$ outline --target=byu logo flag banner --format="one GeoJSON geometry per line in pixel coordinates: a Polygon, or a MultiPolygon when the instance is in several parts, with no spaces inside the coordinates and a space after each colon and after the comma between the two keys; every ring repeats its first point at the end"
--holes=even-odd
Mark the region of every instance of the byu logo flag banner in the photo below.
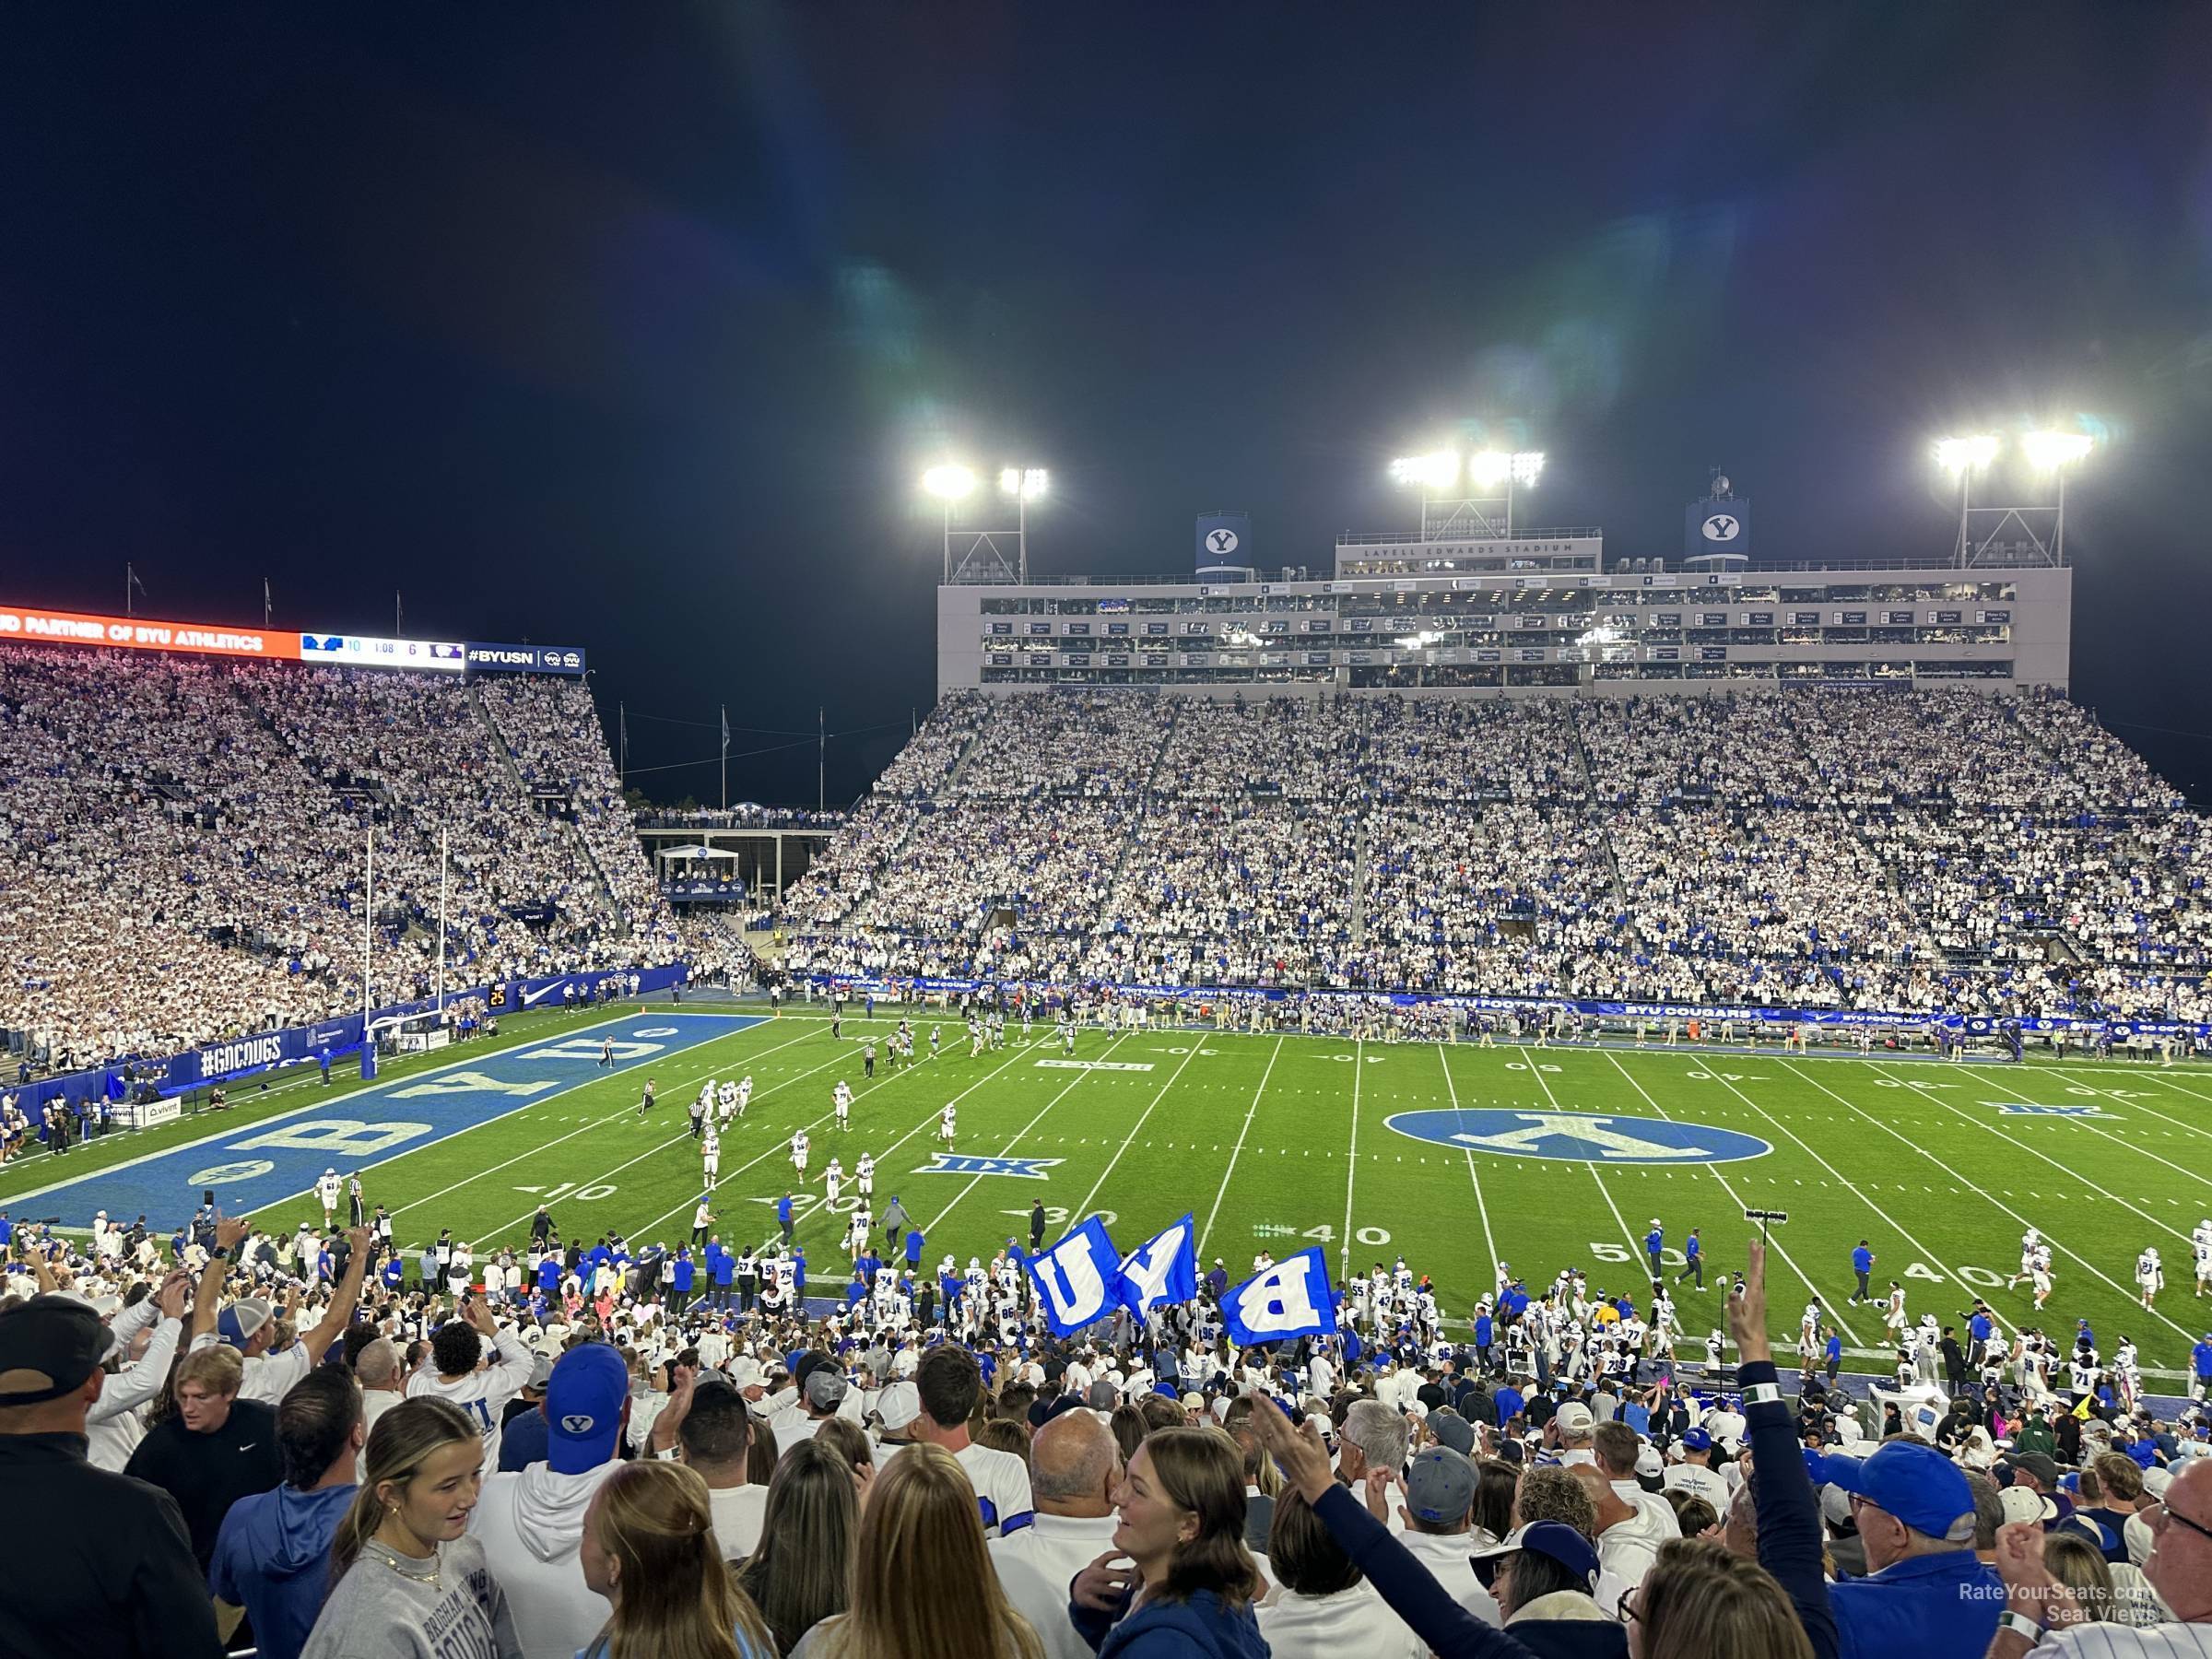
{"type": "Polygon", "coordinates": [[[1120,1305],[1117,1290],[1121,1257],[1101,1222],[1094,1215],[1049,1250],[1031,1257],[1025,1265],[1053,1335],[1065,1337],[1120,1305]]]}
{"type": "Polygon", "coordinates": [[[1121,1265],[1118,1277],[1119,1297],[1124,1305],[1139,1317],[1153,1306],[1194,1300],[1197,1294],[1197,1273],[1193,1217],[1188,1215],[1135,1252],[1121,1265]]]}
{"type": "Polygon", "coordinates": [[[1222,1311],[1228,1335],[1241,1347],[1309,1335],[1333,1335],[1337,1330],[1334,1293],[1329,1284],[1323,1249],[1312,1247],[1276,1265],[1231,1289],[1222,1302],[1222,1311]]]}

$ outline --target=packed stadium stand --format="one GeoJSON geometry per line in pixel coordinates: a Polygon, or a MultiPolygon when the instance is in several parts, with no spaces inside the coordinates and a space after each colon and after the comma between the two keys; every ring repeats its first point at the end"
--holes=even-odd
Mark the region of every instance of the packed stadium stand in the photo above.
{"type": "Polygon", "coordinates": [[[683,944],[640,849],[589,695],[580,685],[528,679],[482,682],[369,671],[28,648],[0,655],[0,927],[13,961],[0,991],[0,1026],[28,1032],[32,1054],[58,1066],[166,1051],[239,1032],[298,1024],[360,1006],[368,830],[375,830],[373,992],[381,998],[429,995],[436,974],[442,836],[449,982],[677,960],[683,944]]]}
{"type": "Polygon", "coordinates": [[[1303,986],[1964,1013],[2201,1018],[2207,924],[2199,816],[2083,710],[2055,694],[1811,687],[1744,695],[1494,700],[1324,698],[1226,701],[1102,691],[948,695],[783,907],[794,971],[1101,980],[1160,985],[1303,986]]]}

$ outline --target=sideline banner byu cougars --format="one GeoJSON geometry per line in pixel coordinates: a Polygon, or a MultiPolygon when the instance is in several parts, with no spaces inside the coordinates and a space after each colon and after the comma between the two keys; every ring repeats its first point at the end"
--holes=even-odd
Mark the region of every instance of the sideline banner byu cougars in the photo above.
{"type": "Polygon", "coordinates": [[[1065,1337],[1119,1306],[1118,1286],[1121,1258],[1103,1224],[1093,1216],[1049,1250],[1029,1259],[1025,1265],[1054,1335],[1065,1337]]]}
{"type": "Polygon", "coordinates": [[[1286,1259],[1232,1288],[1223,1301],[1222,1312],[1228,1334],[1241,1347],[1311,1335],[1333,1335],[1336,1332],[1335,1298],[1328,1280],[1324,1252],[1317,1246],[1286,1259]]]}
{"type": "Polygon", "coordinates": [[[1192,1301],[1198,1293],[1193,1215],[1187,1215],[1132,1253],[1121,1265],[1116,1280],[1121,1302],[1139,1317],[1154,1306],[1192,1301]]]}

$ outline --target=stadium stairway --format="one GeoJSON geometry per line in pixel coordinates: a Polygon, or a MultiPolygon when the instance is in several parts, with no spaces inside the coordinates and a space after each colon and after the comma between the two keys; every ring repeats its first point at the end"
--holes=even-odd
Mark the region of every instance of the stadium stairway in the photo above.
{"type": "Polygon", "coordinates": [[[1351,946],[1355,952],[1364,947],[1366,937],[1365,900],[1368,885],[1370,840],[1368,817],[1362,812],[1355,820],[1353,856],[1354,880],[1349,908],[1351,946]]]}
{"type": "MultiPolygon", "coordinates": [[[[1593,767],[1581,728],[1579,702],[1570,702],[1569,707],[1569,724],[1574,738],[1573,753],[1583,780],[1585,803],[1594,802],[1598,796],[1593,767]]],[[[1611,837],[1609,833],[1600,838],[1610,888],[1619,914],[1628,914],[1630,908],[1628,894],[1618,865],[1611,837]]]]}
{"type": "MultiPolygon", "coordinates": [[[[477,686],[465,686],[465,695],[472,711],[491,739],[492,746],[518,796],[528,801],[535,794],[514,760],[511,747],[477,686]]],[[[578,864],[592,874],[597,905],[606,914],[627,921],[614,897],[612,887],[586,837],[571,818],[559,818],[562,830],[578,854],[578,864]]]]}

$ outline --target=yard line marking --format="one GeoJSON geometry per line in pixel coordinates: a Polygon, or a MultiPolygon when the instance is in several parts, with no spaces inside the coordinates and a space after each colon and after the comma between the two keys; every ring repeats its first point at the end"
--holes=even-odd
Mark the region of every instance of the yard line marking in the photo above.
{"type": "MultiPolygon", "coordinates": [[[[1802,1073],[1796,1073],[1793,1066],[1793,1072],[1820,1089],[1858,1115],[1933,1162],[1939,1162],[1889,1125],[1873,1115],[1845,1097],[1812,1077],[1802,1073]]],[[[2047,1230],[2042,1230],[2042,1236],[2053,1243],[2054,1249],[2071,1257],[2136,1306],[2141,1307],[2139,1292],[2131,1294],[2085,1257],[2060,1243],[2047,1230]]],[[[1994,1206],[2002,1210],[2025,1229],[2033,1225],[2008,1206],[2002,1203],[1986,1189],[1981,1189],[1981,1194],[1994,1206]]],[[[2196,1339],[2196,1334],[2185,1329],[2165,1315],[2151,1310],[2156,1316],[2193,1344],[2196,1339]]],[[[1952,1268],[1952,1272],[1962,1285],[1968,1282],[1952,1268]]],[[[1986,1304],[1988,1299],[1984,1296],[1983,1299],[1986,1304]]],[[[1977,1288],[1976,1295],[1982,1294],[1977,1288]]],[[[2074,1171],[2066,1171],[2070,1176],[2074,1171]]]]}
{"type": "Polygon", "coordinates": [[[1963,1120],[1997,1136],[2012,1147],[2051,1165],[2082,1184],[2186,1242],[2189,1235],[2155,1217],[2024,1141],[1945,1100],[1936,1100],[1931,1095],[1924,1098],[1943,1106],[1963,1120]]]}
{"type": "MultiPolygon", "coordinates": [[[[1665,1109],[1619,1061],[1612,1050],[1606,1049],[1606,1056],[1643,1100],[1666,1121],[1674,1121],[1665,1109]]],[[[1770,1238],[1769,1244],[1798,1277],[1817,1301],[1825,1300],[1819,1289],[1783,1246],[1770,1238]]],[[[1718,1181],[1731,1200],[1739,1209],[1747,1207],[1717,1166],[1708,1164],[1700,1167],[1718,1181]]],[[[1854,1345],[1860,1341],[1839,1312],[1830,1308],[1830,1313],[1843,1335],[1854,1345]]]]}
{"type": "MultiPolygon", "coordinates": [[[[1867,1205],[1882,1221],[1901,1236],[1925,1257],[1932,1262],[1942,1263],[1943,1259],[1939,1253],[1932,1252],[1878,1206],[1864,1192],[1820,1155],[1757,1102],[1721,1074],[1708,1069],[1708,1075],[1711,1080],[1718,1082],[1761,1116],[1772,1124],[1818,1162],[1839,1182],[1867,1205]]],[[[1971,1284],[1959,1274],[1955,1265],[1945,1264],[1946,1269],[1962,1285],[1971,1284]]],[[[1844,1099],[1824,1085],[1815,1085],[1840,1100],[1844,1099]]],[[[1992,1319],[2001,1325],[2003,1321],[1997,1321],[1993,1309],[1992,1319]]],[[[1782,1063],[1788,1069],[1790,1065],[1785,1057],[1782,1063]]],[[[1899,1191],[1905,1191],[1900,1184],[1899,1191]]],[[[1879,1125],[1887,1129],[1888,1125],[1879,1125]]]]}
{"type": "MultiPolygon", "coordinates": [[[[2148,1074],[2150,1077],[2164,1086],[2203,1100],[2212,1102],[2212,1096],[2173,1082],[2170,1077],[2155,1071],[2148,1074]]],[[[2168,1119],[2194,1133],[2202,1135],[2209,1133],[2182,1120],[2168,1119]]]]}
{"type": "Polygon", "coordinates": [[[1203,1254],[1213,1225],[1240,1155],[1258,1104],[1263,1095],[1274,1064],[1280,1052],[1285,1038],[1278,1035],[1245,1116],[1221,1183],[1195,1247],[1194,1254],[1203,1254]]]}
{"type": "Polygon", "coordinates": [[[1348,1266],[1348,1251],[1351,1241],[1354,1187],[1357,1167],[1357,1138],[1361,1076],[1364,1070],[1362,1040],[1355,1038],[1355,1065],[1350,1139],[1347,1153],[1347,1201],[1340,1253],[1338,1285],[1343,1285],[1348,1266]]]}
{"type": "MultiPolygon", "coordinates": [[[[1101,1075],[1089,1069],[1077,1072],[1006,1145],[998,1156],[1006,1158],[1037,1124],[1041,1121],[1066,1094],[1089,1077],[1101,1075]]],[[[987,1176],[980,1173],[973,1177],[929,1223],[924,1233],[934,1233],[957,1206],[987,1176]]],[[[1133,1033],[1125,1032],[1109,1044],[1105,1053],[1109,1055],[1133,1033]]]]}
{"type": "MultiPolygon", "coordinates": [[[[2114,1135],[2085,1118],[2063,1118],[2058,1120],[2086,1129],[2127,1149],[2151,1159],[2171,1170],[2206,1185],[2212,1185],[2212,1178],[2165,1159],[2135,1142],[2114,1135]]],[[[2099,1089],[2099,1093],[2106,1094],[2123,1106],[2134,1108],[2138,1102],[2125,1098],[2116,1091],[2099,1089]]],[[[1969,1065],[1970,1071],[1977,1068],[1969,1065]]]]}
{"type": "MultiPolygon", "coordinates": [[[[1643,1260],[1640,1242],[1629,1228],[1624,1217],[1603,1182],[1594,1160],[1584,1160],[1584,1165],[1614,1216],[1630,1248],[1631,1263],[1643,1260]]],[[[1537,1082],[1555,1111],[1564,1111],[1552,1089],[1531,1057],[1525,1045],[1515,1045],[1527,1071],[1537,1082]]]]}
{"type": "MultiPolygon", "coordinates": [[[[390,1210],[389,1214],[394,1218],[415,1208],[419,1207],[485,1177],[495,1173],[526,1159],[534,1157],[591,1130],[617,1121],[627,1112],[634,1111],[634,1106],[623,1106],[601,1116],[578,1120],[583,1126],[556,1137],[487,1169],[475,1171],[460,1180],[436,1192],[390,1210]]],[[[748,1065],[754,1060],[811,1038],[815,1033],[805,1032],[744,1057],[742,1064],[748,1065]]],[[[837,1062],[838,1056],[833,1055],[830,1060],[762,1090],[762,1098],[788,1083],[796,1081],[837,1062]]],[[[688,1079],[677,1087],[679,1091],[713,1076],[714,1072],[724,1068],[719,1065],[688,1079]]],[[[590,1081],[594,1084],[608,1080],[595,1077],[590,1081]]],[[[729,1037],[711,1040],[716,1041],[729,1041],[729,1037]]],[[[729,1036],[741,1036],[742,1031],[729,1036]]],[[[428,1150],[426,1147],[415,1150],[428,1150]]],[[[432,1145],[443,1144],[436,1141],[432,1145]]]]}
{"type": "MultiPolygon", "coordinates": [[[[2080,1087],[2095,1088],[2095,1092],[2107,1095],[2127,1106],[2140,1110],[2192,1135],[2212,1139],[2212,1132],[2159,1112],[2137,1100],[2124,1098],[2119,1091],[2084,1083],[2080,1087]]],[[[2212,1097],[2207,1097],[2195,1090],[2183,1088],[2153,1073],[2154,1079],[2200,1100],[2212,1100],[2212,1097]]],[[[2082,1075],[2077,1072],[2070,1073],[2053,1068],[2055,1076],[2082,1075]]]]}
{"type": "MultiPolygon", "coordinates": [[[[1499,1258],[1477,1168],[1474,1163],[1471,1146],[1462,1146],[1481,1218],[1487,1246],[1492,1265],[1492,1278],[1496,1279],[1499,1258]]],[[[1461,1111],[1454,1083],[1449,1067],[1446,1045],[1437,1044],[1437,1048],[1453,1109],[1455,1114],[1461,1111]]]]}
{"type": "Polygon", "coordinates": [[[1203,1042],[1193,1044],[1173,1071],[1163,1083],[1078,1208],[1069,1210],[1070,1220],[1078,1220],[1092,1214],[1092,1202],[1124,1153],[1128,1149],[1152,1112],[1171,1088],[1182,1071],[1203,1050],[1203,1042]]]}

